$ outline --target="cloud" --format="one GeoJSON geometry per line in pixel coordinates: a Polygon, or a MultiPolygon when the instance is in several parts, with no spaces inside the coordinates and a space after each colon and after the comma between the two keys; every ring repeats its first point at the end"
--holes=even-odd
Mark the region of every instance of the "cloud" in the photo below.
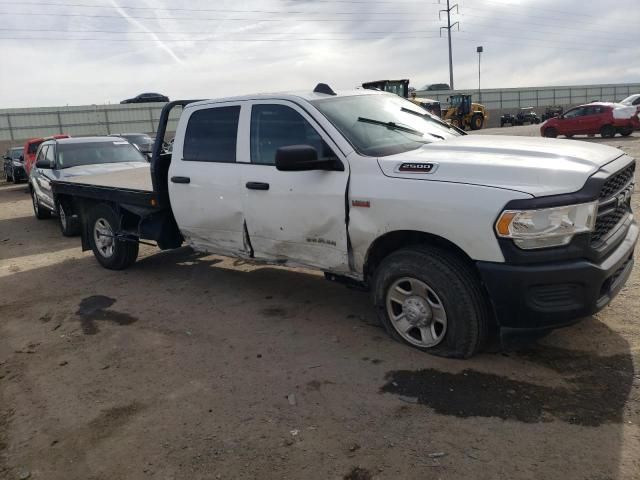
{"type": "MultiPolygon", "coordinates": [[[[410,78],[413,86],[420,87],[432,83],[449,83],[447,38],[439,38],[438,3],[382,2],[355,3],[330,1],[234,0],[194,0],[181,4],[167,0],[127,0],[127,4],[112,0],[112,5],[88,7],[7,6],[4,25],[15,26],[16,33],[0,32],[0,42],[3,52],[3,80],[0,84],[0,107],[43,106],[116,102],[144,91],[159,91],[173,98],[218,97],[256,92],[310,89],[318,82],[327,82],[334,88],[352,88],[365,81],[386,78],[410,78]],[[44,41],[7,39],[40,36],[44,41]],[[30,29],[21,28],[27,20],[30,29]]],[[[599,2],[538,0],[460,0],[460,13],[451,19],[460,22],[460,32],[453,31],[455,87],[472,90],[477,88],[477,45],[483,45],[482,87],[504,87],[637,82],[640,74],[636,59],[640,57],[640,29],[626,17],[637,9],[637,0],[619,0],[614,7],[599,2]]],[[[61,4],[78,4],[69,0],[56,0],[61,4]]]]}
{"type": "Polygon", "coordinates": [[[125,10],[121,8],[115,0],[110,0],[110,2],[113,6],[116,11],[131,24],[148,33],[155,41],[158,47],[167,52],[172,59],[178,64],[182,64],[183,62],[174,52],[174,51],[165,44],[160,38],[157,34],[148,29],[145,25],[129,15],[125,10]]]}

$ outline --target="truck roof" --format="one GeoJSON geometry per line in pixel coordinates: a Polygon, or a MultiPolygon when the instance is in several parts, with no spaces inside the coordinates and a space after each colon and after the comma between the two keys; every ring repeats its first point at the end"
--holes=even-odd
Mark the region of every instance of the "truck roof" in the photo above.
{"type": "Polygon", "coordinates": [[[237,101],[256,100],[290,100],[294,101],[302,99],[308,101],[339,97],[345,97],[365,95],[386,95],[384,94],[396,95],[391,93],[361,88],[348,90],[337,90],[334,95],[319,93],[310,90],[308,91],[278,92],[274,93],[261,93],[239,96],[205,100],[188,104],[185,109],[209,104],[224,103],[237,101]]]}

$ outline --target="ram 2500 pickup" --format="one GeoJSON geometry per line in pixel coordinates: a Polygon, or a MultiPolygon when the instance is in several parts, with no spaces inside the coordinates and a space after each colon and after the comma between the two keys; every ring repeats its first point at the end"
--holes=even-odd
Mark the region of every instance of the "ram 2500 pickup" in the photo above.
{"type": "Polygon", "coordinates": [[[396,95],[364,89],[337,93],[323,83],[311,91],[293,94],[253,95],[215,100],[170,102],[163,110],[150,166],[131,171],[79,177],[52,183],[55,196],[69,204],[80,218],[83,250],[92,249],[98,261],[108,269],[124,269],[135,262],[140,240],[151,239],[162,249],[176,248],[187,242],[193,249],[274,264],[303,266],[324,271],[328,279],[369,288],[378,315],[392,337],[422,350],[443,356],[468,357],[481,349],[491,334],[539,333],[570,324],[603,308],[619,292],[630,274],[639,230],[632,216],[630,199],[634,188],[635,161],[618,149],[595,144],[543,138],[467,135],[396,95]],[[182,107],[171,155],[161,151],[171,108],[182,107]]]}

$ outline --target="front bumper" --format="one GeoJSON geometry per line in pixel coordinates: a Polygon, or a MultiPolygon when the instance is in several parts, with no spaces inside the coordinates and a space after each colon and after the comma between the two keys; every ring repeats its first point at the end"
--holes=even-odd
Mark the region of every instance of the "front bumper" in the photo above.
{"type": "Polygon", "coordinates": [[[519,265],[485,262],[476,262],[479,272],[493,304],[499,327],[504,331],[514,330],[535,332],[542,331],[569,325],[604,308],[620,291],[629,277],[633,266],[633,254],[640,230],[635,222],[629,226],[625,237],[615,250],[600,263],[596,263],[583,259],[526,265],[519,265]]]}

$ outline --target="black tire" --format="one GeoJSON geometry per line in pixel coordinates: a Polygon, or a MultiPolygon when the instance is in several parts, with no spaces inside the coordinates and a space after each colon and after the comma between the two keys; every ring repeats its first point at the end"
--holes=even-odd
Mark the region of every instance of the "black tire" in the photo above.
{"type": "Polygon", "coordinates": [[[551,138],[555,138],[558,136],[558,132],[556,128],[552,127],[549,127],[545,129],[543,133],[544,135],[544,137],[551,138]]]}
{"type": "MultiPolygon", "coordinates": [[[[482,349],[488,337],[490,318],[488,303],[478,279],[469,266],[455,255],[443,249],[424,245],[419,245],[399,250],[386,257],[375,271],[372,292],[374,305],[381,321],[392,338],[434,355],[456,358],[468,358],[482,349]],[[442,307],[446,321],[439,343],[426,347],[413,343],[403,336],[396,328],[389,312],[401,304],[390,297],[407,278],[414,279],[428,286],[442,307]]],[[[406,336],[413,337],[413,333],[420,328],[412,326],[405,332],[406,336]]],[[[433,319],[435,312],[429,307],[433,319]]],[[[404,314],[405,305],[400,308],[404,314]]],[[[430,300],[426,301],[433,306],[430,300]]]]}
{"type": "Polygon", "coordinates": [[[541,122],[540,118],[535,118],[534,122],[535,124],[539,124],[541,122]]]}
{"type": "Polygon", "coordinates": [[[107,204],[100,204],[93,208],[89,215],[87,232],[89,243],[96,258],[103,267],[113,270],[120,270],[125,269],[135,263],[138,254],[139,246],[137,239],[133,238],[129,241],[115,238],[112,236],[118,232],[120,227],[120,221],[118,216],[114,210],[107,204]],[[112,239],[111,248],[97,244],[97,239],[103,237],[112,239]],[[98,234],[98,230],[104,230],[103,226],[107,228],[106,233],[110,236],[98,234]]]}
{"type": "Polygon", "coordinates": [[[63,235],[68,237],[77,236],[80,232],[80,223],[76,214],[75,216],[69,206],[64,204],[64,202],[56,202],[57,208],[57,212],[60,228],[63,235]]]}
{"type": "Polygon", "coordinates": [[[633,129],[629,127],[630,128],[622,128],[618,130],[618,133],[620,133],[620,135],[626,137],[631,135],[633,131],[633,129]]]}
{"type": "Polygon", "coordinates": [[[7,183],[12,182],[13,182],[13,178],[7,171],[6,176],[6,181],[7,183]]]}
{"type": "Polygon", "coordinates": [[[44,207],[41,206],[37,197],[37,195],[34,190],[31,190],[32,202],[35,217],[40,220],[48,219],[51,218],[52,212],[44,207]]]}
{"type": "Polygon", "coordinates": [[[574,136],[574,134],[569,134],[565,135],[567,139],[572,139],[574,136]]]}
{"type": "Polygon", "coordinates": [[[471,130],[478,130],[482,128],[484,123],[484,119],[483,115],[479,114],[474,114],[471,119],[470,126],[471,130]]]}
{"type": "Polygon", "coordinates": [[[12,180],[14,184],[16,184],[20,183],[20,181],[12,172],[12,180]]]}
{"type": "Polygon", "coordinates": [[[611,138],[615,137],[616,131],[616,129],[611,125],[604,125],[600,130],[600,134],[602,138],[611,138]]]}
{"type": "Polygon", "coordinates": [[[502,121],[501,122],[500,126],[503,127],[504,127],[505,123],[506,122],[502,121]]]}

